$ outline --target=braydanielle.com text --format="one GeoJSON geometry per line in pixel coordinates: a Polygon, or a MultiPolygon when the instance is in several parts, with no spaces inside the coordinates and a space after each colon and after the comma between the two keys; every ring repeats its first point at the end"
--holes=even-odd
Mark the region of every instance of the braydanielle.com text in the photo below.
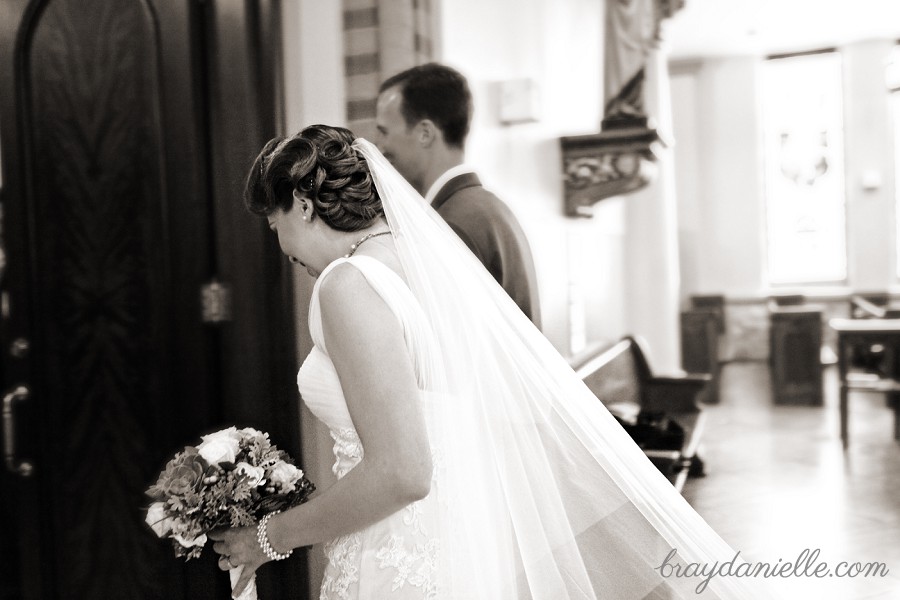
{"type": "Polygon", "coordinates": [[[763,562],[752,563],[739,560],[740,551],[737,551],[732,559],[722,563],[716,562],[711,565],[707,563],[673,563],[677,554],[677,549],[672,549],[660,565],[654,568],[664,577],[703,577],[695,589],[698,594],[703,592],[713,577],[764,577],[768,578],[811,577],[821,578],[830,577],[884,577],[890,574],[886,564],[877,562],[864,563],[843,561],[837,564],[833,571],[827,562],[818,560],[820,549],[804,549],[794,562],[784,562],[779,558],[775,564],[763,562]]]}

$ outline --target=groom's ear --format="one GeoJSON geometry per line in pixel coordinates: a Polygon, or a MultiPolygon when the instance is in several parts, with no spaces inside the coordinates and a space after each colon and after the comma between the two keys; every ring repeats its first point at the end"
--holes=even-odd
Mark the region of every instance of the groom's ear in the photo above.
{"type": "Polygon", "coordinates": [[[416,126],[416,139],[422,148],[429,148],[438,138],[440,132],[434,122],[429,119],[422,119],[416,126]]]}

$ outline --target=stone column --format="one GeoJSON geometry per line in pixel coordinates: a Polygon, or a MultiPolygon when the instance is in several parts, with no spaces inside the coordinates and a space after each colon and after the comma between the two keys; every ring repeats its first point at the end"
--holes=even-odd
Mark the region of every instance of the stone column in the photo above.
{"type": "MultiPolygon", "coordinates": [[[[670,371],[680,368],[680,342],[679,320],[680,286],[674,163],[671,146],[660,146],[655,151],[656,177],[643,188],[631,195],[625,202],[625,277],[626,318],[629,331],[646,339],[652,355],[652,366],[661,371],[670,371]]],[[[647,57],[645,76],[645,107],[648,117],[655,122],[659,136],[668,140],[671,130],[671,119],[667,56],[660,44],[654,44],[647,57]]]]}

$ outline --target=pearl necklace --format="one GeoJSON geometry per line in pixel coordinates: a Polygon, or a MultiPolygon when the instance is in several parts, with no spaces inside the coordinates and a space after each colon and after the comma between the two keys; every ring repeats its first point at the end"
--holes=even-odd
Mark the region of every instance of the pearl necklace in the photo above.
{"type": "Polygon", "coordinates": [[[344,256],[348,258],[353,255],[360,245],[372,238],[383,235],[392,233],[388,230],[386,231],[371,233],[364,236],[355,243],[350,246],[350,252],[344,256]]]}

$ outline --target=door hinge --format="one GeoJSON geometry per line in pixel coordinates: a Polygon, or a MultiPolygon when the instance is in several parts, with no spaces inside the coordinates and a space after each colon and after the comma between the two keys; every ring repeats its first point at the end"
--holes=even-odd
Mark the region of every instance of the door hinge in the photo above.
{"type": "Polygon", "coordinates": [[[227,284],[218,281],[214,279],[208,283],[204,284],[201,289],[202,322],[207,323],[220,323],[232,320],[231,287],[227,284]]]}

